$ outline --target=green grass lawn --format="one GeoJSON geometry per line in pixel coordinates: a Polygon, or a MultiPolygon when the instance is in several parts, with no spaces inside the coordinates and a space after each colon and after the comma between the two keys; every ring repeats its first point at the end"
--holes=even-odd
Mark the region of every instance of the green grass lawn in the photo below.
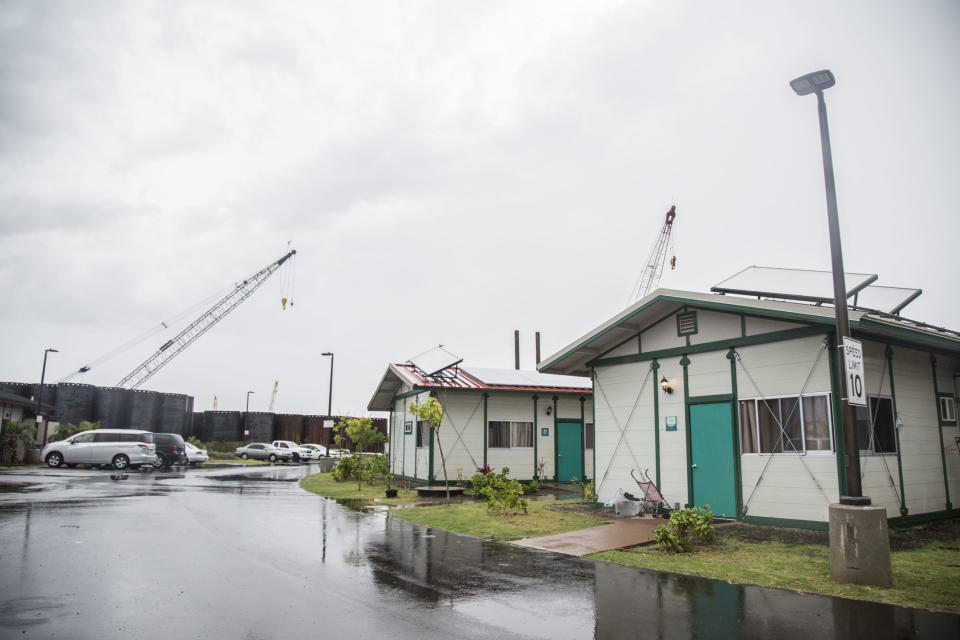
{"type": "Polygon", "coordinates": [[[867,586],[835,583],[830,575],[829,548],[821,545],[800,545],[775,542],[750,542],[734,539],[723,539],[721,533],[715,545],[700,547],[690,554],[673,554],[660,551],[653,547],[642,547],[591,554],[590,558],[627,565],[714,578],[734,583],[750,584],[885,603],[908,607],[960,613],[960,538],[950,542],[934,542],[921,549],[892,553],[893,587],[888,589],[867,586]]]}
{"type": "Polygon", "coordinates": [[[336,499],[372,501],[377,498],[378,504],[393,505],[414,502],[417,498],[416,490],[399,489],[397,498],[385,499],[385,488],[383,484],[370,485],[364,482],[360,491],[357,490],[357,484],[356,480],[340,482],[333,480],[331,472],[313,474],[301,480],[300,487],[306,490],[321,496],[336,499]]]}
{"type": "Polygon", "coordinates": [[[391,512],[391,516],[432,527],[482,538],[505,541],[556,534],[600,525],[604,522],[586,514],[549,509],[548,503],[528,501],[528,514],[507,515],[488,512],[484,502],[468,502],[453,504],[444,504],[402,509],[391,512]]]}

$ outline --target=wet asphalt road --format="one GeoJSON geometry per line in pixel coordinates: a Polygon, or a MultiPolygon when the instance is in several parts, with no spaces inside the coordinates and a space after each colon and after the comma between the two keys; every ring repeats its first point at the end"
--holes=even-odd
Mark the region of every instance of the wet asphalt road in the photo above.
{"type": "Polygon", "coordinates": [[[498,544],[424,528],[377,513],[358,512],[301,490],[296,482],[317,467],[277,466],[115,474],[104,470],[44,469],[0,473],[0,638],[378,638],[637,638],[960,638],[960,617],[652,572],[498,544]]]}

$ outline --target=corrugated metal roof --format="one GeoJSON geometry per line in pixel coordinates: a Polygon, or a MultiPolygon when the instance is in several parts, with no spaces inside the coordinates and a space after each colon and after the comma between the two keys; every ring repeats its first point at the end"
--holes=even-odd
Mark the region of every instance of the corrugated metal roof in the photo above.
{"type": "Polygon", "coordinates": [[[392,363],[387,369],[367,407],[371,411],[390,410],[394,398],[404,383],[416,389],[433,390],[525,392],[549,394],[573,394],[588,395],[592,393],[592,384],[589,378],[505,369],[496,369],[453,367],[436,376],[426,376],[414,366],[408,363],[392,363]]]}

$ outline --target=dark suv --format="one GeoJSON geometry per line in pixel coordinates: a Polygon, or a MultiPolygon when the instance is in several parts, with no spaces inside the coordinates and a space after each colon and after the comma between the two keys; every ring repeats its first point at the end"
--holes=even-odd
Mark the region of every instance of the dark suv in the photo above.
{"type": "Polygon", "coordinates": [[[187,464],[188,462],[184,440],[181,435],[172,433],[154,433],[154,442],[156,446],[157,462],[157,466],[170,466],[176,464],[187,464]]]}

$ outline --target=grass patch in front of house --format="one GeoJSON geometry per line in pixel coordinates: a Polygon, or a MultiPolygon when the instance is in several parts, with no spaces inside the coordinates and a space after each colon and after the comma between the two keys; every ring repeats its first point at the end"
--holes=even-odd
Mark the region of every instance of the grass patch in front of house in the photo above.
{"type": "Polygon", "coordinates": [[[527,514],[499,514],[488,511],[485,502],[450,503],[403,509],[390,512],[393,517],[435,528],[487,539],[506,541],[557,534],[602,525],[604,521],[583,513],[555,510],[546,502],[529,501],[527,514]]]}
{"type": "Polygon", "coordinates": [[[418,498],[415,490],[399,488],[397,498],[385,498],[385,486],[381,483],[372,485],[364,482],[360,491],[357,490],[357,483],[356,479],[340,482],[335,481],[330,472],[312,474],[302,479],[300,483],[300,487],[315,494],[333,499],[365,501],[372,502],[376,499],[378,504],[392,505],[413,502],[418,498]]]}
{"type": "Polygon", "coordinates": [[[695,546],[693,553],[673,554],[651,546],[595,553],[588,558],[633,566],[718,579],[733,583],[750,584],[818,594],[887,603],[900,606],[960,613],[960,536],[951,541],[932,541],[920,549],[892,552],[891,557],[894,585],[888,589],[869,586],[837,583],[830,576],[830,548],[822,545],[790,544],[773,541],[749,541],[725,536],[719,528],[717,542],[712,545],[695,546]]]}

